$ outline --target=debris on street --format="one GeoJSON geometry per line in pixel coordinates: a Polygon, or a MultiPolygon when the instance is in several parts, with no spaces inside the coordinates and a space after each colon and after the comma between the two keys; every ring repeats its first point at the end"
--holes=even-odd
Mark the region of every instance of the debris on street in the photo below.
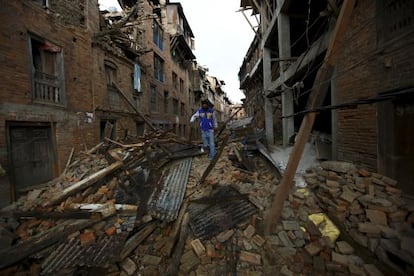
{"type": "Polygon", "coordinates": [[[198,147],[179,139],[168,133],[151,134],[135,141],[113,141],[108,139],[87,152],[75,153],[70,159],[64,173],[59,178],[30,190],[15,203],[1,210],[1,228],[0,273],[6,275],[30,271],[34,275],[73,274],[83,271],[112,275],[184,275],[316,275],[385,275],[396,272],[409,274],[412,270],[412,219],[414,210],[410,204],[405,204],[394,180],[347,163],[329,162],[308,169],[304,176],[307,186],[294,188],[285,202],[281,221],[270,235],[264,236],[264,222],[273,197],[278,190],[280,175],[261,144],[258,151],[246,150],[247,146],[236,140],[218,139],[218,146],[222,148],[211,164],[206,155],[199,152],[198,147]]]}

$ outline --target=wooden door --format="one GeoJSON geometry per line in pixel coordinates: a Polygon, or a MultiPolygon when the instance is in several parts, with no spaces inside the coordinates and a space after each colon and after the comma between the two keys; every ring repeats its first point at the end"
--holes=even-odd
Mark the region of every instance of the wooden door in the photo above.
{"type": "Polygon", "coordinates": [[[9,130],[10,140],[10,152],[15,192],[17,193],[22,189],[28,188],[28,187],[46,182],[52,179],[53,175],[54,154],[51,136],[51,128],[48,126],[10,126],[9,130]]]}

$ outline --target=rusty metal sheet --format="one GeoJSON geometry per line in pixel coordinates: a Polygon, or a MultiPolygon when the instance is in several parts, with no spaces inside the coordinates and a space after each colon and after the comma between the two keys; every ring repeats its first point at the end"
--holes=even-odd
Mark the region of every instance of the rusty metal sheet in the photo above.
{"type": "Polygon", "coordinates": [[[207,202],[202,204],[198,203],[193,203],[189,206],[190,220],[189,224],[196,238],[208,239],[240,223],[247,221],[250,217],[253,214],[257,211],[256,207],[237,191],[229,186],[224,186],[217,189],[211,198],[206,199],[207,202]]]}
{"type": "Polygon", "coordinates": [[[169,167],[164,170],[160,188],[154,190],[148,202],[148,213],[152,216],[158,219],[169,222],[176,219],[184,197],[188,180],[189,174],[191,168],[192,158],[188,158],[174,162],[170,167],[169,167]]]}

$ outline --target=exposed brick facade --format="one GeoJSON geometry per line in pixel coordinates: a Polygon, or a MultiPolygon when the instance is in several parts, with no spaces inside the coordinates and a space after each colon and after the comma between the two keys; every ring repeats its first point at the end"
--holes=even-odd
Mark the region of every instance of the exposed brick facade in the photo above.
{"type": "MultiPolygon", "coordinates": [[[[387,10],[376,5],[377,1],[359,1],[354,11],[351,24],[348,28],[336,67],[336,75],[335,84],[338,103],[350,102],[357,99],[373,97],[378,94],[414,86],[414,66],[412,62],[414,58],[414,52],[412,46],[414,40],[412,35],[413,25],[407,31],[407,35],[398,37],[385,43],[378,43],[381,30],[381,21],[383,16],[387,16],[387,10]]],[[[354,109],[338,110],[337,129],[337,156],[339,160],[351,161],[374,170],[378,170],[378,146],[379,138],[378,119],[377,115],[381,106],[377,104],[359,106],[354,109]]]]}

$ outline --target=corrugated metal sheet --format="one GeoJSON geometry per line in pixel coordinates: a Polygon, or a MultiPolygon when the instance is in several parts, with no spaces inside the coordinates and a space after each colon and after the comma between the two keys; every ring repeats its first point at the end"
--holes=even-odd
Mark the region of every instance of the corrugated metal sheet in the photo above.
{"type": "Polygon", "coordinates": [[[131,216],[127,217],[123,216],[122,218],[124,222],[118,226],[116,235],[108,236],[105,234],[100,235],[95,242],[86,245],[82,245],[78,237],[72,239],[55,247],[51,252],[47,251],[48,254],[41,264],[42,271],[41,272],[42,275],[54,275],[58,274],[65,269],[81,266],[105,267],[109,264],[119,261],[119,257],[125,243],[125,241],[135,222],[136,216],[131,216]]]}
{"type": "Polygon", "coordinates": [[[244,222],[249,219],[251,215],[257,211],[254,205],[251,203],[236,190],[228,186],[220,187],[212,197],[207,200],[212,203],[206,204],[193,203],[189,206],[190,220],[189,224],[196,238],[208,239],[232,227],[237,224],[244,222]]]}
{"type": "Polygon", "coordinates": [[[154,191],[148,202],[148,213],[158,219],[169,222],[176,219],[183,200],[186,189],[189,173],[191,168],[192,158],[189,158],[174,162],[171,166],[163,171],[163,177],[161,181],[162,186],[154,191]]]}

